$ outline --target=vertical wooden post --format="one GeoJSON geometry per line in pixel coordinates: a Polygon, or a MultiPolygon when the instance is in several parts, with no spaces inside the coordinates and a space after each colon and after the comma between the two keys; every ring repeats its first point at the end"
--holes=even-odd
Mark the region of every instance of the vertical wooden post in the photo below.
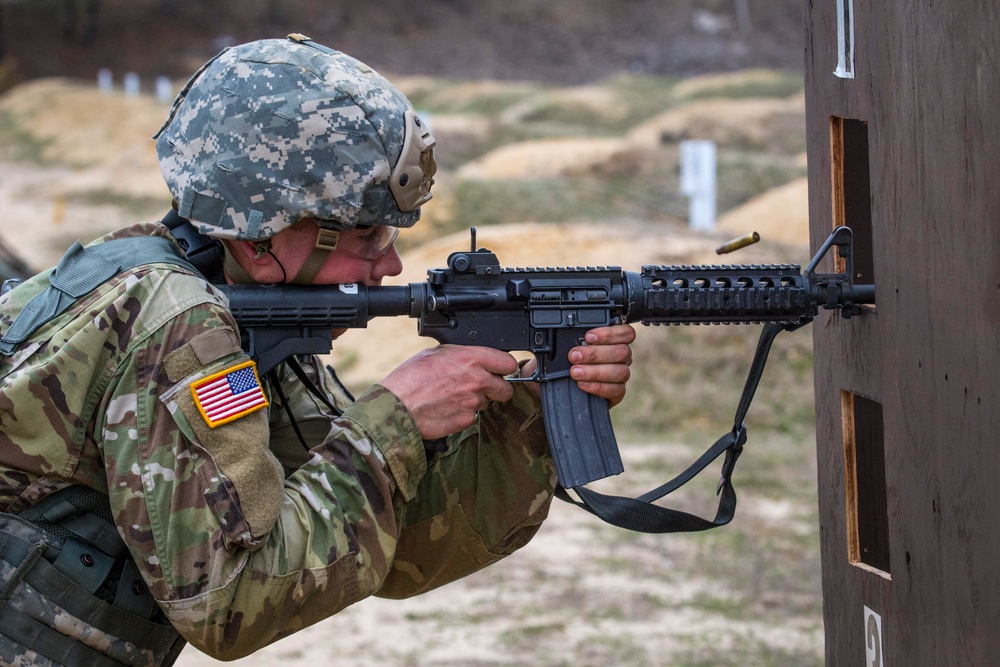
{"type": "Polygon", "coordinates": [[[866,316],[849,319],[822,313],[814,326],[818,473],[827,665],[1000,665],[1000,567],[1000,525],[994,499],[1000,467],[995,433],[1000,432],[1000,184],[1000,38],[1000,8],[991,0],[956,0],[946,3],[853,2],[807,2],[805,67],[811,233],[816,247],[834,225],[847,224],[855,231],[857,280],[876,286],[876,308],[866,316]],[[846,61],[844,35],[850,36],[850,67],[846,61]],[[852,22],[848,34],[843,8],[849,8],[852,22]]]}

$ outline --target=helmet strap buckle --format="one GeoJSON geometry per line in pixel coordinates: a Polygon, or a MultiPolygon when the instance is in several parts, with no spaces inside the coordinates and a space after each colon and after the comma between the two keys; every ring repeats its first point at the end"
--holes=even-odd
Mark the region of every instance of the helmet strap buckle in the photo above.
{"type": "Polygon", "coordinates": [[[326,261],[329,255],[336,247],[341,231],[326,229],[320,226],[314,248],[292,282],[296,284],[305,285],[310,285],[326,261]]]}
{"type": "Polygon", "coordinates": [[[315,244],[315,248],[330,251],[336,249],[340,234],[340,231],[327,229],[320,227],[317,236],[315,244]]]}

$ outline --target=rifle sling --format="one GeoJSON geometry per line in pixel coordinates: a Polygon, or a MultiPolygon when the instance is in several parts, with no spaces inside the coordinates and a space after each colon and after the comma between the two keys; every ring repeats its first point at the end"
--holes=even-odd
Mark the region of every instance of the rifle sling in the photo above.
{"type": "MultiPolygon", "coordinates": [[[[292,356],[287,358],[285,362],[305,387],[307,391],[323,403],[335,417],[339,417],[343,412],[308,378],[296,357],[292,356]]],[[[271,387],[276,393],[294,431],[299,441],[308,452],[314,445],[310,445],[306,440],[299,427],[298,422],[282,389],[281,382],[276,369],[271,369],[267,374],[271,387]]]]}
{"type": "Polygon", "coordinates": [[[562,486],[557,486],[555,494],[560,499],[583,508],[606,522],[622,528],[645,533],[662,533],[702,531],[730,523],[735,513],[737,500],[732,481],[735,464],[743,450],[747,437],[744,419],[759,385],[771,346],[778,333],[797,328],[802,325],[768,323],[763,329],[735,416],[733,429],[717,441],[696,461],[670,481],[636,498],[607,495],[580,486],[573,489],[580,500],[574,499],[562,486]],[[721,496],[717,512],[713,520],[653,504],[689,481],[723,453],[726,454],[717,493],[721,496]]]}

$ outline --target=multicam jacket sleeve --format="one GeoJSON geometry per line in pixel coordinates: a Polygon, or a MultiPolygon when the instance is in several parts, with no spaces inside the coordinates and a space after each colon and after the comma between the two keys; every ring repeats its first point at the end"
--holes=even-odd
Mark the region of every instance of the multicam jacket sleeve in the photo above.
{"type": "Polygon", "coordinates": [[[525,545],[534,535],[547,515],[556,481],[555,469],[550,457],[538,400],[522,384],[516,384],[514,398],[509,403],[493,403],[480,416],[478,424],[466,431],[448,439],[448,449],[434,458],[410,498],[400,503],[402,496],[397,496],[397,517],[400,535],[391,569],[378,595],[393,598],[407,597],[432,589],[489,565],[525,545]]]}
{"type": "MultiPolygon", "coordinates": [[[[54,466],[30,452],[31,435],[23,435],[19,457],[2,468],[15,490],[11,510],[70,482],[108,490],[117,524],[153,594],[175,627],[196,647],[223,660],[240,657],[319,620],[368,595],[406,596],[433,588],[501,558],[529,540],[546,513],[554,479],[534,399],[521,387],[512,403],[489,407],[475,429],[451,438],[446,451],[429,459],[410,415],[392,392],[375,385],[352,404],[341,395],[342,415],[328,414],[293,380],[285,379],[287,401],[313,447],[293,463],[276,457],[268,445],[287,444],[289,433],[274,405],[211,428],[199,408],[191,386],[247,363],[223,299],[200,279],[174,270],[140,269],[112,281],[50,326],[59,334],[20,360],[28,386],[42,386],[36,415],[57,426],[61,445],[50,445],[54,466]],[[11,470],[36,466],[29,475],[11,470]]],[[[316,368],[324,386],[334,381],[316,368]]]]}
{"type": "MultiPolygon", "coordinates": [[[[521,384],[515,384],[514,398],[508,403],[492,403],[480,416],[477,425],[448,439],[444,450],[429,457],[425,473],[419,471],[425,456],[404,460],[389,457],[389,463],[409,484],[393,496],[398,538],[390,571],[377,596],[399,598],[421,593],[467,575],[514,552],[530,540],[547,514],[556,477],[548,449],[538,400],[521,384]]],[[[332,415],[287,372],[280,377],[300,430],[307,439],[325,433],[332,415]]],[[[271,418],[271,449],[293,466],[299,464],[303,448],[291,431],[283,409],[273,404],[271,418]]],[[[315,362],[305,373],[342,407],[351,404],[331,370],[315,362]]]]}

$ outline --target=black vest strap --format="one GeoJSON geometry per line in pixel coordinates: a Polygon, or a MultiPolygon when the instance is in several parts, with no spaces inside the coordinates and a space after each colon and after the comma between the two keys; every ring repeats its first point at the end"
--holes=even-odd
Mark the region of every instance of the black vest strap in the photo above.
{"type": "Polygon", "coordinates": [[[160,222],[167,227],[184,252],[186,260],[192,264],[205,279],[214,284],[225,284],[225,276],[223,270],[224,247],[221,242],[200,233],[187,219],[180,216],[176,210],[171,209],[160,222]]]}
{"type": "Polygon", "coordinates": [[[9,356],[38,329],[67,310],[81,297],[95,289],[108,280],[126,270],[148,263],[167,263],[179,265],[190,270],[195,268],[177,254],[176,247],[165,237],[132,237],[115,239],[86,248],[78,242],[74,243],[49,275],[49,285],[30,300],[22,309],[0,339],[0,353],[9,356]]]}

